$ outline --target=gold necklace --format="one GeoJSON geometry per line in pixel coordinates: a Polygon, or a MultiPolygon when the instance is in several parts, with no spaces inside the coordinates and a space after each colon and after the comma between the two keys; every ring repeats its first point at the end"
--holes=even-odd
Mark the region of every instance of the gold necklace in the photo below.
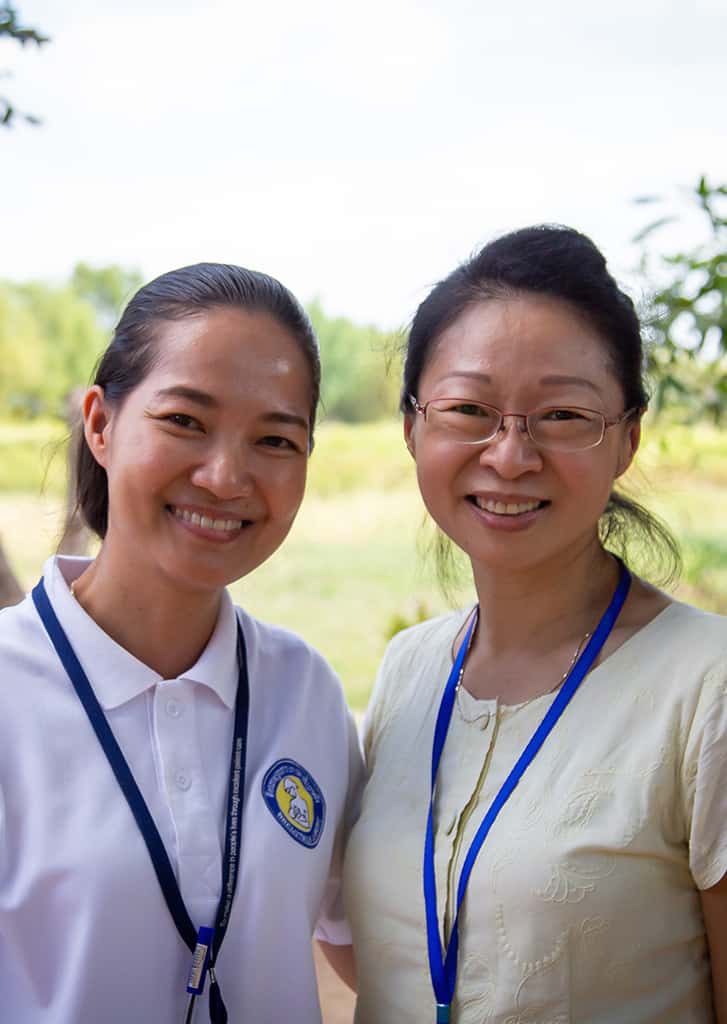
{"type": "MultiPolygon", "coordinates": [[[[583,649],[592,635],[591,631],[587,631],[579,642],[569,664],[561,678],[552,688],[536,696],[544,696],[554,692],[562,686],[568,677],[583,649]]],[[[467,658],[465,656],[459,673],[455,692],[458,692],[462,684],[467,658]]],[[[529,700],[538,699],[534,697],[529,700]]],[[[527,703],[530,701],[524,701],[523,703],[527,703]]],[[[468,649],[467,655],[470,653],[468,649]]]]}

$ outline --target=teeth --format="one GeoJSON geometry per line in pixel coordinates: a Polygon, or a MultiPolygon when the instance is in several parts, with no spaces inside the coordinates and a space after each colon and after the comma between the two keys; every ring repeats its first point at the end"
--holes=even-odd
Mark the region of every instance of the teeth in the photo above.
{"type": "Polygon", "coordinates": [[[484,510],[502,515],[519,515],[537,509],[540,504],[539,500],[520,503],[505,503],[501,501],[490,499],[475,498],[476,505],[484,510]]]}
{"type": "Polygon", "coordinates": [[[173,513],[176,518],[196,526],[221,532],[231,532],[242,528],[242,521],[229,519],[216,519],[184,509],[179,509],[172,506],[173,513]]]}

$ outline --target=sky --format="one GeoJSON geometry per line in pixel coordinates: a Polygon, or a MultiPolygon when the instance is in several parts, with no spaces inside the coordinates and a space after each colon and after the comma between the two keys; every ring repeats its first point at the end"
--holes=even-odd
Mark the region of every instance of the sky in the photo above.
{"type": "Polygon", "coordinates": [[[659,195],[681,220],[650,243],[657,249],[694,243],[706,230],[684,197],[703,173],[715,183],[727,182],[727,75],[724,70],[727,7],[722,0],[610,0],[606,3],[522,1],[505,6],[486,0],[367,0],[366,4],[313,0],[191,2],[14,0],[22,22],[42,29],[53,41],[38,51],[0,41],[0,92],[44,120],[40,129],[24,125],[0,133],[0,185],[4,199],[0,233],[0,278],[63,280],[79,260],[138,268],[145,278],[200,259],[235,262],[274,274],[304,301],[319,297],[327,312],[392,329],[405,325],[431,286],[491,237],[519,226],[545,221],[567,223],[594,237],[620,281],[637,292],[635,234],[656,212],[634,203],[635,196],[659,195]]]}

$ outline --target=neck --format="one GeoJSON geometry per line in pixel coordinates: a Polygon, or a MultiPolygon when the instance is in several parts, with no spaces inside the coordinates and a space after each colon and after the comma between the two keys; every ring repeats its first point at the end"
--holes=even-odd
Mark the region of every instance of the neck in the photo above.
{"type": "Polygon", "coordinates": [[[569,642],[592,630],[605,609],[617,582],[618,568],[613,558],[603,550],[596,537],[579,549],[554,563],[548,562],[523,572],[502,571],[484,566],[473,566],[480,611],[476,641],[480,653],[495,657],[528,647],[534,652],[551,650],[561,643],[569,642]]]}
{"type": "Polygon", "coordinates": [[[165,679],[176,679],[194,664],[206,646],[214,630],[219,611],[221,595],[219,591],[183,591],[158,575],[152,579],[144,577],[142,583],[130,578],[130,572],[117,569],[102,547],[98,556],[75,582],[72,593],[90,617],[117,643],[165,679]]]}

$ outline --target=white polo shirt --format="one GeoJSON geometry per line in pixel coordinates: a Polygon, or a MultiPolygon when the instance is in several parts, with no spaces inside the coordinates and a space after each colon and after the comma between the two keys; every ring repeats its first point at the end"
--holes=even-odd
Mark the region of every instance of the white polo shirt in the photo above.
{"type": "MultiPolygon", "coordinates": [[[[29,597],[18,606],[0,611],[0,1018],[14,1024],[176,1024],[184,1019],[190,953],[179,936],[160,889],[146,846],[91,726],[29,597]]],[[[238,885],[217,971],[231,1022],[317,1024],[320,1014],[311,948],[312,932],[332,943],[350,942],[339,894],[340,851],[358,798],[362,772],[356,729],[337,679],[325,660],[295,635],[260,622],[238,609],[247,649],[251,697],[238,885]]],[[[164,680],[108,637],[72,598],[67,585],[85,569],[86,560],[59,558],[48,560],[43,570],[49,599],[84,669],[139,786],[166,847],[194,926],[214,924],[221,888],[222,854],[237,679],[235,608],[226,594],[214,634],[196,664],[180,679],[164,680]]],[[[207,992],[196,1009],[195,1024],[208,1023],[207,992]]]]}

